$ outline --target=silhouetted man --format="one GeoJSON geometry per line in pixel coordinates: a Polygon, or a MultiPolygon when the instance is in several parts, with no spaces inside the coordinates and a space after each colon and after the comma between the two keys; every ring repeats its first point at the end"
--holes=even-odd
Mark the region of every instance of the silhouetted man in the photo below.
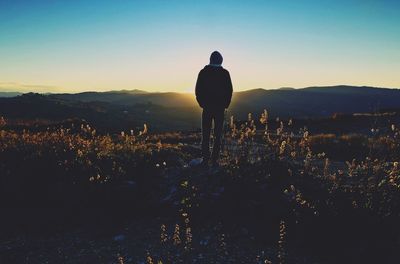
{"type": "Polygon", "coordinates": [[[200,72],[197,79],[195,91],[197,101],[203,109],[202,118],[202,145],[203,165],[208,164],[210,157],[210,151],[209,146],[212,121],[214,121],[214,143],[211,158],[212,165],[216,165],[220,150],[224,118],[224,111],[230,105],[233,90],[229,72],[221,66],[223,60],[222,56],[218,51],[214,51],[210,57],[210,64],[205,66],[200,72]]]}

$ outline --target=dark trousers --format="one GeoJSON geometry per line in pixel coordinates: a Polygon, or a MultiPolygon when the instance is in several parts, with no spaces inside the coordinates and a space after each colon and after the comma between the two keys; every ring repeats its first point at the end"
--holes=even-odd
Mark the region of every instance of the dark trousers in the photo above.
{"type": "Polygon", "coordinates": [[[202,118],[202,153],[204,161],[210,159],[210,135],[211,131],[212,121],[214,121],[214,142],[211,157],[212,161],[216,161],[219,155],[221,144],[221,139],[223,127],[224,117],[224,109],[212,110],[207,109],[203,109],[202,118]]]}

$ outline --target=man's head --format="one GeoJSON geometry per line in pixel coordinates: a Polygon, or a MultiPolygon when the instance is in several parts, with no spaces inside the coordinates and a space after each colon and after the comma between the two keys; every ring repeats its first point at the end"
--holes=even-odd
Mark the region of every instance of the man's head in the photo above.
{"type": "Polygon", "coordinates": [[[223,58],[221,54],[217,51],[216,51],[212,52],[212,53],[210,57],[210,64],[215,64],[219,65],[222,64],[223,60],[223,58]]]}

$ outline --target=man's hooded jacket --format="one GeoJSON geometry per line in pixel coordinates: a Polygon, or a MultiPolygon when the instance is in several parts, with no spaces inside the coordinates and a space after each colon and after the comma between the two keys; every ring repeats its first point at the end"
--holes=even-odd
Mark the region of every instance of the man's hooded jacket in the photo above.
{"type": "Polygon", "coordinates": [[[196,99],[199,104],[203,109],[212,110],[218,110],[228,108],[229,104],[230,104],[233,90],[230,75],[228,71],[221,66],[207,65],[199,72],[195,90],[196,99]]]}

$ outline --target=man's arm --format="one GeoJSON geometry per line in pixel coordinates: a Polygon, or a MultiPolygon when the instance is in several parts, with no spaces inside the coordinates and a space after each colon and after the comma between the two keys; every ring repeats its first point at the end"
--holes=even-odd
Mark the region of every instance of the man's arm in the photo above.
{"type": "Polygon", "coordinates": [[[227,70],[226,85],[226,101],[225,108],[228,108],[231,102],[231,101],[233,90],[232,82],[230,76],[229,72],[227,70]]]}
{"type": "Polygon", "coordinates": [[[199,106],[203,108],[203,89],[204,91],[203,85],[204,87],[203,82],[202,71],[200,71],[198,75],[198,77],[196,83],[195,91],[196,99],[199,105],[199,106]]]}

